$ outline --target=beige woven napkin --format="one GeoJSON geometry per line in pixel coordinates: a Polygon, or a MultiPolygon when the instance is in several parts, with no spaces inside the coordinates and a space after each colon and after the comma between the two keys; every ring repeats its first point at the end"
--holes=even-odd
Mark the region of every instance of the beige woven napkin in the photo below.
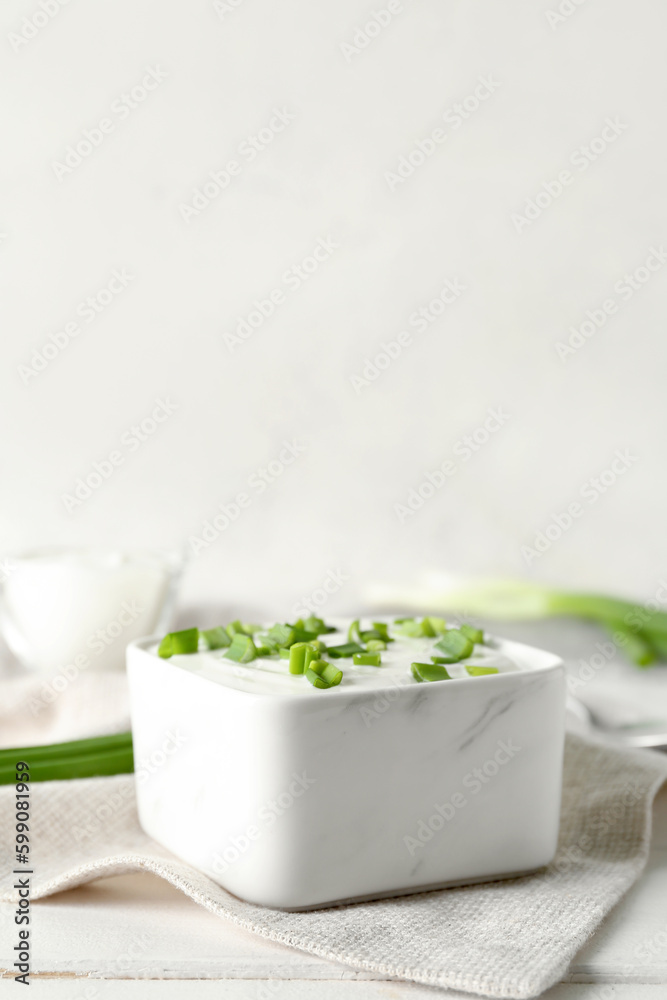
{"type": "MultiPolygon", "coordinates": [[[[561,978],[573,956],[641,873],[648,854],[651,806],[655,793],[667,776],[667,758],[651,751],[618,751],[570,735],[567,740],[560,845],[555,862],[542,873],[506,881],[438,891],[305,913],[289,913],[267,909],[239,900],[150,840],[138,826],[131,775],[32,785],[32,894],[34,899],[105,876],[141,870],[154,872],[214,913],[267,938],[357,968],[427,984],[497,997],[522,998],[534,997],[561,978]]],[[[8,887],[14,882],[13,815],[14,788],[0,788],[1,886],[8,887]]],[[[2,898],[15,901],[17,895],[7,890],[2,898]]]]}

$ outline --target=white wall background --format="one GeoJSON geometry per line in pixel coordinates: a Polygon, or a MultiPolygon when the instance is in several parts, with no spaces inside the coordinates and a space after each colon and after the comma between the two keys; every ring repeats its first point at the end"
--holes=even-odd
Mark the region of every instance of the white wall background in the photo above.
{"type": "Polygon", "coordinates": [[[613,284],[667,240],[664,46],[667,10],[661,0],[562,2],[572,13],[553,27],[557,2],[402,1],[402,10],[363,50],[346,57],[341,48],[385,1],[236,0],[236,5],[168,0],[71,0],[44,23],[37,0],[4,0],[0,14],[1,159],[0,240],[4,353],[0,389],[3,408],[0,545],[7,550],[47,543],[180,544],[243,490],[252,502],[233,525],[191,561],[186,597],[232,600],[275,614],[318,586],[331,568],[351,578],[331,605],[351,606],[370,580],[412,581],[427,568],[533,577],[649,597],[667,564],[665,520],[665,317],[667,265],[623,303],[613,284]],[[240,348],[231,353],[222,337],[305,256],[328,235],[341,246],[240,348]],[[377,380],[357,394],[350,380],[450,278],[467,289],[377,380]],[[413,517],[401,523],[394,509],[498,405],[512,417],[413,517]],[[226,191],[187,224],[179,211],[213,170],[236,158],[243,166],[226,191]],[[554,345],[611,296],[623,307],[566,362],[554,345]],[[579,499],[584,513],[547,552],[527,565],[521,551],[556,514],[579,499]],[[84,503],[68,513],[61,497],[116,448],[124,462],[84,503]],[[438,125],[448,136],[431,157],[392,192],[385,175],[438,125]],[[53,164],[106,116],[115,128],[80,165],[59,180],[53,164]],[[565,168],[573,183],[519,234],[511,217],[565,168]],[[125,267],[134,280],[91,324],[77,314],[77,305],[125,267]],[[638,459],[595,504],[581,498],[581,487],[610,464],[617,449],[629,449],[638,459]],[[284,439],[295,439],[307,449],[264,493],[249,488],[248,477],[279,455],[284,439]],[[274,108],[286,108],[295,118],[251,164],[237,152],[244,138],[269,124],[274,108]],[[121,444],[124,432],[149,415],[159,396],[179,407],[136,452],[121,444]],[[579,170],[569,157],[600,134],[610,116],[627,126],[587,170],[579,170]],[[22,371],[55,333],[77,318],[82,332],[39,373],[22,371]],[[474,92],[481,76],[499,86],[458,129],[443,123],[442,114],[474,92]],[[111,104],[141,82],[148,67],[159,67],[167,78],[125,118],[111,104]],[[25,28],[24,16],[40,24],[26,43],[11,38],[25,28]]]}

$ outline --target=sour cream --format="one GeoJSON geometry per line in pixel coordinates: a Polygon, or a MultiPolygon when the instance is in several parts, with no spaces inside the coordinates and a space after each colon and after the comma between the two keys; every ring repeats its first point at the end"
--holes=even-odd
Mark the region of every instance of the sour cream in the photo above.
{"type": "MultiPolygon", "coordinates": [[[[275,657],[260,657],[246,664],[235,663],[224,657],[225,649],[175,656],[169,661],[185,670],[226,686],[258,694],[323,697],[326,693],[313,687],[303,676],[289,674],[287,660],[275,657]]],[[[411,673],[411,662],[431,662],[430,655],[439,655],[439,651],[434,648],[437,638],[410,638],[395,634],[395,639],[381,654],[380,667],[354,665],[351,657],[330,661],[344,672],[340,687],[382,688],[417,684],[411,673]]],[[[501,673],[517,671],[519,666],[488,643],[493,640],[487,640],[487,644],[476,644],[472,656],[457,663],[447,664],[446,668],[452,679],[475,679],[466,672],[466,665],[494,667],[501,673]]],[[[337,631],[320,637],[328,647],[347,642],[347,625],[337,631]]],[[[157,653],[157,642],[151,651],[157,653]]],[[[329,659],[324,651],[323,658],[329,659]]]]}

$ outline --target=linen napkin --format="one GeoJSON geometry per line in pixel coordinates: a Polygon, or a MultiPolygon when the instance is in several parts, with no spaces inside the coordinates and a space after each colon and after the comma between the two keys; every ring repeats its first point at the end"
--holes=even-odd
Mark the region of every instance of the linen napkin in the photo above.
{"type": "MultiPolygon", "coordinates": [[[[360,969],[416,982],[499,998],[533,998],[562,978],[572,958],[641,873],[648,855],[651,807],[654,795],[667,776],[667,758],[655,752],[618,750],[569,734],[566,745],[560,841],[556,860],[543,872],[514,879],[301,913],[272,910],[241,901],[149,839],[138,826],[132,775],[34,784],[31,788],[32,894],[33,900],[101,877],[143,870],[158,874],[210,911],[266,938],[360,969]]],[[[15,901],[13,837],[14,788],[0,788],[0,869],[4,900],[15,901]]]]}

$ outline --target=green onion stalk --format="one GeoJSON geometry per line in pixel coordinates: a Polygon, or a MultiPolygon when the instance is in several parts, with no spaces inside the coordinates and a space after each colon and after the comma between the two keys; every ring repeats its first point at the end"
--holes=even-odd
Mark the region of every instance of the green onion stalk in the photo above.
{"type": "Polygon", "coordinates": [[[643,604],[606,595],[565,591],[522,580],[457,580],[438,575],[430,586],[407,591],[378,587],[370,592],[369,599],[377,605],[393,605],[442,614],[445,609],[451,613],[497,620],[525,621],[560,616],[567,616],[592,621],[606,629],[615,644],[638,666],[647,667],[658,661],[667,662],[667,612],[660,609],[656,600],[643,604]]]}
{"type": "Polygon", "coordinates": [[[95,738],[40,746],[0,749],[0,784],[14,784],[18,780],[33,782],[104,776],[133,772],[134,768],[132,738],[129,732],[95,738]],[[24,778],[18,779],[15,765],[19,762],[29,765],[24,778]]]}

